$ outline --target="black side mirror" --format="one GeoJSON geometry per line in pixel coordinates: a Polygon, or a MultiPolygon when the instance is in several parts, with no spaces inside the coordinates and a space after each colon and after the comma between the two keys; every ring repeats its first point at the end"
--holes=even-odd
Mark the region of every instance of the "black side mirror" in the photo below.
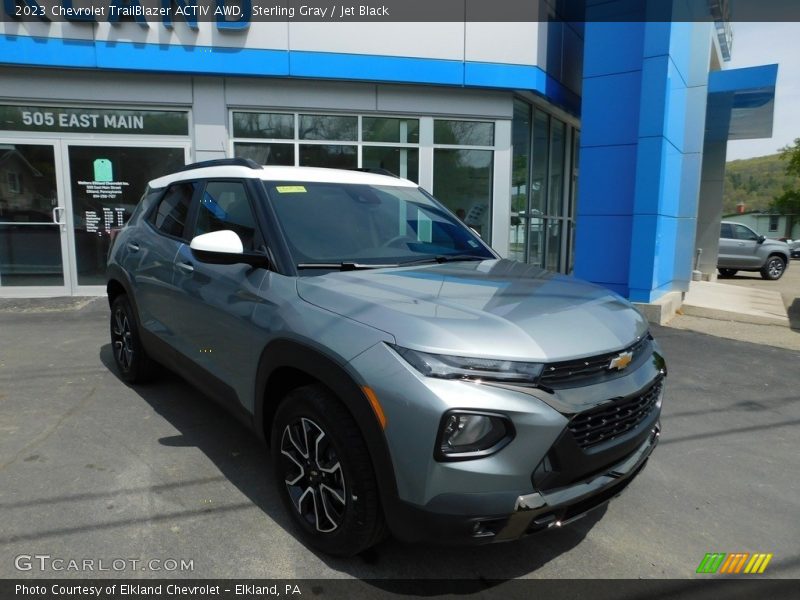
{"type": "Polygon", "coordinates": [[[757,239],[757,243],[761,244],[762,243],[766,240],[766,237],[763,235],[759,235],[757,239]]]}

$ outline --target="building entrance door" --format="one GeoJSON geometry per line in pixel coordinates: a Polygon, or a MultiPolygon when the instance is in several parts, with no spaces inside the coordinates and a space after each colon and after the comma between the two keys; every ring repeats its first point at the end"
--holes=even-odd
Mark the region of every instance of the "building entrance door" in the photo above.
{"type": "Polygon", "coordinates": [[[94,295],[104,293],[106,260],[113,234],[126,223],[150,180],[178,169],[189,161],[189,142],[115,140],[100,138],[78,140],[3,136],[0,140],[0,297],[36,297],[68,295],[94,295]]]}
{"type": "Polygon", "coordinates": [[[70,278],[68,234],[61,159],[61,145],[58,140],[38,139],[34,140],[3,137],[0,141],[0,296],[57,296],[71,293],[72,282],[70,278]]]}
{"type": "Polygon", "coordinates": [[[128,220],[150,180],[174,171],[186,164],[189,157],[188,145],[169,143],[158,145],[150,141],[145,145],[102,140],[95,143],[72,142],[66,143],[65,170],[68,174],[69,217],[73,252],[72,276],[74,292],[88,295],[104,292],[106,280],[106,260],[114,230],[121,228],[128,220]]]}

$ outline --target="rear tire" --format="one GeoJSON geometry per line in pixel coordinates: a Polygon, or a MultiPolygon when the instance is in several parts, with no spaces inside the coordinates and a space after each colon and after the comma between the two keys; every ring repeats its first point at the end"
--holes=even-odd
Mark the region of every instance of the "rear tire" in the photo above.
{"type": "Polygon", "coordinates": [[[768,257],[767,261],[760,271],[761,277],[766,280],[779,280],[785,271],[786,263],[785,259],[781,256],[777,255],[773,255],[768,257]]]}
{"type": "Polygon", "coordinates": [[[734,276],[738,271],[739,270],[727,268],[720,268],[718,269],[720,278],[730,278],[734,276]]]}
{"type": "Polygon", "coordinates": [[[120,294],[113,302],[111,308],[110,331],[114,359],[122,379],[128,383],[134,384],[147,382],[152,379],[156,371],[157,366],[147,354],[142,345],[134,312],[128,298],[125,294],[120,294]]]}
{"type": "Polygon", "coordinates": [[[337,556],[353,556],[375,544],[383,535],[384,530],[377,485],[368,449],[355,422],[345,407],[323,386],[315,384],[295,389],[286,396],[277,410],[273,423],[271,450],[274,476],[282,499],[305,543],[325,553],[337,556]]]}

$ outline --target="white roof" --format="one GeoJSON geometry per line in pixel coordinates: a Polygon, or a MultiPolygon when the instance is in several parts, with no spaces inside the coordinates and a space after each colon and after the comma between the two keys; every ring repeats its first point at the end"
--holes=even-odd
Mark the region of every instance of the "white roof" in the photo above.
{"type": "Polygon", "coordinates": [[[162,188],[175,182],[205,178],[228,178],[261,179],[265,181],[306,182],[318,182],[375,185],[402,187],[417,187],[416,183],[407,180],[379,174],[359,171],[310,167],[264,166],[258,169],[235,165],[223,165],[206,167],[181,171],[152,180],[149,184],[151,188],[162,188]]]}

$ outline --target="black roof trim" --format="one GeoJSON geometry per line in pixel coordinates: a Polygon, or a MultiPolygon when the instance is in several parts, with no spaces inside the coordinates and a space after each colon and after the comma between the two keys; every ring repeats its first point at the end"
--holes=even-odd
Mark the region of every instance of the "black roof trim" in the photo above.
{"type": "Polygon", "coordinates": [[[384,175],[400,179],[399,175],[398,175],[391,171],[383,168],[376,168],[363,167],[359,168],[353,168],[348,170],[369,173],[384,175]]]}
{"type": "Polygon", "coordinates": [[[256,170],[259,170],[263,167],[251,159],[238,157],[240,158],[234,158],[216,159],[198,162],[186,165],[174,171],[174,173],[210,167],[223,166],[241,166],[256,170]]]}

